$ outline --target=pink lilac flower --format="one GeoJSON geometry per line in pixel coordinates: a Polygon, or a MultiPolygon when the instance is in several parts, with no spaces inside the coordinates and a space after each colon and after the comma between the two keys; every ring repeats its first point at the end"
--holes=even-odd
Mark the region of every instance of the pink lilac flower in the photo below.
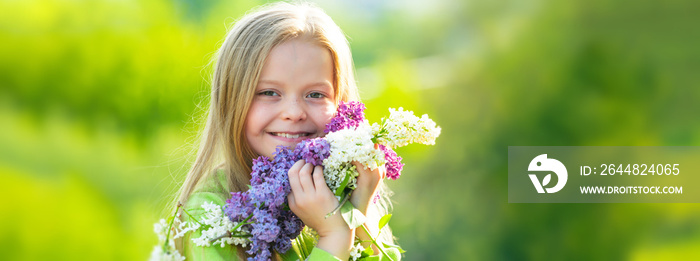
{"type": "Polygon", "coordinates": [[[393,180],[399,178],[402,169],[404,165],[401,161],[402,159],[394,150],[386,146],[380,144],[379,147],[384,153],[386,162],[386,165],[387,177],[393,180]]]}
{"type": "Polygon", "coordinates": [[[325,133],[334,132],[342,129],[349,128],[355,128],[361,123],[365,120],[364,111],[366,108],[363,103],[354,101],[346,102],[341,102],[337,110],[336,114],[326,126],[325,133]]]}

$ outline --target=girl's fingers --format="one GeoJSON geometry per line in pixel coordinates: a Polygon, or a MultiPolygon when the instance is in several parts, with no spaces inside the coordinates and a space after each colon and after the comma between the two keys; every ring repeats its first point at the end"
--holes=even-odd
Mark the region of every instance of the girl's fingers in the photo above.
{"type": "Polygon", "coordinates": [[[327,187],[323,173],[323,168],[320,166],[315,166],[314,168],[313,177],[314,185],[317,191],[321,190],[325,185],[327,187]]]}
{"type": "Polygon", "coordinates": [[[305,163],[299,172],[299,182],[301,185],[303,191],[306,192],[313,192],[314,190],[314,186],[311,175],[313,170],[313,165],[309,163],[305,163]]]}
{"type": "Polygon", "coordinates": [[[292,193],[299,193],[303,192],[303,189],[300,183],[299,177],[299,173],[302,167],[304,166],[305,162],[304,160],[299,160],[289,169],[288,174],[292,193]]]}
{"type": "Polygon", "coordinates": [[[381,166],[374,170],[371,170],[360,163],[356,161],[351,162],[356,168],[356,169],[360,175],[361,176],[357,178],[360,179],[368,179],[372,178],[377,179],[381,179],[382,177],[382,173],[379,173],[383,170],[381,169],[386,169],[382,166],[381,166]]]}

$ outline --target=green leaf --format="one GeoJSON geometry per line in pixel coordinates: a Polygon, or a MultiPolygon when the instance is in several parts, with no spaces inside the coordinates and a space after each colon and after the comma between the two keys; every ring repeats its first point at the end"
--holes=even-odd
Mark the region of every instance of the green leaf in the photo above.
{"type": "Polygon", "coordinates": [[[335,195],[337,196],[341,196],[347,185],[350,179],[351,173],[352,172],[346,171],[345,177],[339,186],[336,190],[335,195]]]}
{"type": "Polygon", "coordinates": [[[351,229],[355,229],[365,223],[366,219],[365,215],[360,211],[354,207],[350,201],[346,201],[340,208],[340,214],[351,229]]]}
{"type": "Polygon", "coordinates": [[[401,246],[386,243],[384,242],[381,243],[383,244],[385,248],[393,248],[397,249],[400,253],[404,253],[407,252],[400,247],[401,246]]]}
{"type": "Polygon", "coordinates": [[[388,223],[392,216],[392,214],[385,214],[379,221],[378,226],[380,230],[388,223]]]}
{"type": "Polygon", "coordinates": [[[361,252],[361,256],[360,258],[368,257],[373,255],[374,253],[373,248],[372,250],[371,244],[370,246],[366,248],[361,252]]]}
{"type": "Polygon", "coordinates": [[[296,254],[300,261],[301,260],[305,260],[305,257],[301,251],[300,248],[299,244],[298,239],[294,239],[296,240],[293,240],[292,247],[293,250],[296,254]]]}
{"type": "Polygon", "coordinates": [[[367,257],[361,260],[364,261],[380,261],[380,256],[370,256],[368,257],[367,257]]]}
{"type": "Polygon", "coordinates": [[[303,249],[305,257],[308,257],[315,246],[317,244],[316,239],[310,232],[308,227],[304,227],[304,228],[300,234],[300,237],[297,237],[303,242],[302,246],[305,248],[303,249]]]}

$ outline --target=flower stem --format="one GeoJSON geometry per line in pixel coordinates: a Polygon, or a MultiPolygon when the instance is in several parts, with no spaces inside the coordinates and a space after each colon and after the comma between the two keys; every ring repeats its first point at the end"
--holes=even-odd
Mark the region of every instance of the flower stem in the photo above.
{"type": "Polygon", "coordinates": [[[364,223],[361,226],[372,242],[389,261],[393,261],[393,259],[389,256],[388,255],[383,248],[383,247],[380,246],[372,236],[364,223]]]}
{"type": "Polygon", "coordinates": [[[247,237],[250,235],[233,235],[232,232],[237,230],[240,227],[245,224],[249,224],[250,223],[246,223],[253,215],[253,213],[251,213],[247,218],[240,222],[233,228],[229,231],[222,235],[210,240],[210,242],[213,242],[220,239],[228,237],[247,237]]]}
{"type": "Polygon", "coordinates": [[[175,218],[177,218],[177,214],[180,209],[182,206],[182,205],[179,201],[175,212],[175,213],[170,221],[170,223],[168,227],[168,231],[166,235],[166,239],[162,247],[164,252],[169,253],[169,252],[167,249],[168,243],[170,239],[170,235],[172,230],[172,228],[175,218]]]}
{"type": "Polygon", "coordinates": [[[236,230],[240,227],[245,224],[249,224],[250,223],[246,223],[251,217],[252,219],[253,213],[251,213],[247,218],[240,222],[232,229],[231,230],[231,231],[235,231],[236,230]]]}
{"type": "Polygon", "coordinates": [[[338,206],[332,211],[325,216],[326,219],[338,212],[343,205],[349,200],[351,195],[353,191],[350,191],[342,200],[338,206]]]}
{"type": "Polygon", "coordinates": [[[202,224],[195,218],[184,208],[182,208],[183,212],[191,219],[197,223],[201,226],[203,226],[203,224],[202,224]]]}
{"type": "Polygon", "coordinates": [[[241,238],[250,237],[253,235],[234,235],[230,232],[226,232],[226,233],[222,235],[210,240],[210,242],[213,242],[217,240],[229,237],[237,237],[241,238]]]}

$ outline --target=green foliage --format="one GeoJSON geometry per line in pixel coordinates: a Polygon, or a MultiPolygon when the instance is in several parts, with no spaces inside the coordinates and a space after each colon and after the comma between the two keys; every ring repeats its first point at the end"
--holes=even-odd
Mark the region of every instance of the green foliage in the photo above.
{"type": "Polygon", "coordinates": [[[297,243],[292,244],[293,249],[296,253],[300,260],[305,260],[309,256],[315,245],[317,243],[316,238],[308,227],[304,227],[304,228],[300,234],[300,236],[293,240],[297,243]],[[314,243],[312,245],[306,244],[306,242],[314,243]]]}
{"type": "Polygon", "coordinates": [[[378,228],[381,230],[384,226],[388,224],[388,223],[391,218],[392,214],[387,214],[380,218],[380,219],[378,223],[378,228]]]}
{"type": "Polygon", "coordinates": [[[361,252],[360,258],[367,258],[371,256],[373,256],[374,252],[372,247],[371,246],[366,248],[361,252]]]}
{"type": "Polygon", "coordinates": [[[343,203],[339,210],[341,215],[350,228],[357,228],[361,226],[366,222],[366,218],[364,214],[352,205],[352,203],[348,200],[341,202],[343,203]]]}
{"type": "Polygon", "coordinates": [[[405,253],[406,251],[401,248],[401,247],[397,245],[391,244],[384,242],[382,242],[383,246],[386,248],[395,248],[401,253],[405,253]]]}
{"type": "Polygon", "coordinates": [[[343,193],[349,193],[349,191],[346,191],[346,187],[349,181],[353,174],[351,173],[354,171],[355,171],[353,166],[352,168],[348,170],[345,172],[346,174],[343,180],[336,190],[335,192],[335,196],[339,197],[343,195],[343,193]]]}

